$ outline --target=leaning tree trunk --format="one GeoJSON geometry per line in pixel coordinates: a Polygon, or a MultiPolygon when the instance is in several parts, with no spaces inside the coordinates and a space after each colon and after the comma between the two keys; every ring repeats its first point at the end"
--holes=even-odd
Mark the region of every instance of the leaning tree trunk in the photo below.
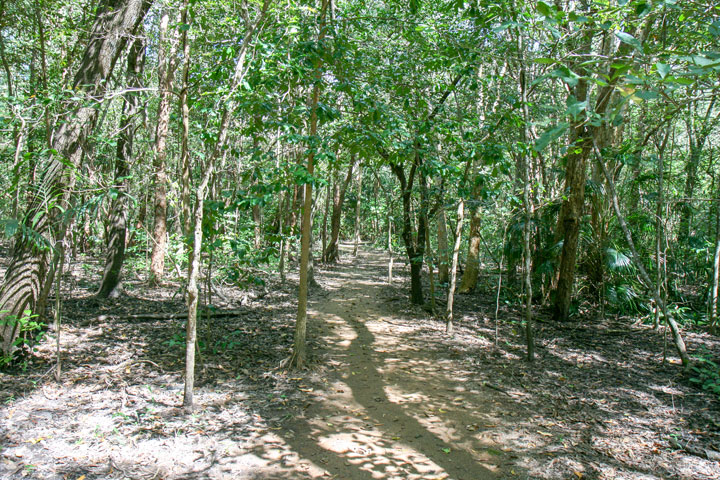
{"type": "MultiPolygon", "coordinates": [[[[127,236],[127,178],[129,174],[129,163],[133,154],[133,144],[136,120],[136,116],[139,110],[138,92],[130,90],[124,96],[123,114],[121,118],[115,158],[115,196],[112,201],[105,267],[103,276],[97,296],[101,298],[116,297],[120,294],[120,281],[127,236]]],[[[130,89],[141,87],[141,76],[144,64],[144,41],[138,37],[133,43],[128,56],[127,73],[128,85],[130,89]]]]}
{"type": "Polygon", "coordinates": [[[617,193],[614,182],[607,168],[603,162],[602,155],[597,146],[595,149],[596,161],[602,170],[605,177],[611,198],[612,205],[619,223],[632,254],[633,261],[640,274],[640,278],[647,289],[652,292],[656,304],[660,306],[667,324],[670,328],[675,346],[682,363],[685,368],[690,368],[690,360],[687,352],[685,343],[675,319],[670,315],[664,300],[653,288],[652,282],[644,266],[643,261],[636,248],[630,231],[624,216],[620,210],[617,193]]]}
{"type": "Polygon", "coordinates": [[[199,302],[199,291],[198,284],[203,237],[202,224],[204,212],[204,203],[214,171],[216,162],[223,153],[227,144],[229,126],[238,104],[232,100],[234,94],[243,81],[249,69],[246,61],[251,42],[258,26],[264,19],[270,0],[265,0],[256,22],[248,27],[242,42],[242,46],[235,66],[235,70],[229,90],[220,103],[223,107],[216,143],[211,153],[201,165],[202,177],[198,186],[193,216],[193,242],[188,254],[188,294],[187,298],[188,314],[186,325],[185,386],[184,391],[183,406],[186,411],[191,412],[194,408],[195,356],[195,347],[197,335],[197,310],[199,302]]]}
{"type": "Polygon", "coordinates": [[[53,278],[47,278],[50,247],[64,237],[64,226],[60,218],[62,206],[67,206],[69,199],[69,188],[73,182],[65,163],[79,166],[84,144],[95,126],[98,116],[97,102],[102,100],[106,84],[129,36],[133,35],[150,5],[149,0],[105,0],[100,3],[83,56],[73,83],[76,100],[68,105],[66,110],[72,112],[62,118],[73,118],[72,122],[58,123],[53,138],[53,149],[58,152],[47,160],[39,184],[34,189],[20,230],[14,242],[10,263],[0,290],[0,339],[3,353],[12,353],[18,332],[18,322],[12,320],[21,316],[26,309],[34,310],[39,301],[40,291],[49,292],[49,288],[44,288],[43,282],[52,282],[53,278]],[[45,209],[48,200],[54,200],[57,206],[49,210],[45,209]]]}

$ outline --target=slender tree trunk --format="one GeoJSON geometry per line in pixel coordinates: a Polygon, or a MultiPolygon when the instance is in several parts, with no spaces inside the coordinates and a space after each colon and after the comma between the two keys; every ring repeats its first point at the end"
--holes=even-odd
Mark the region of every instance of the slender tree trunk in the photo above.
{"type": "MultiPolygon", "coordinates": [[[[657,164],[658,192],[656,207],[656,217],[655,221],[656,231],[655,242],[656,270],[655,293],[657,298],[662,298],[662,287],[664,282],[663,275],[663,249],[662,247],[665,234],[663,223],[663,212],[665,208],[664,191],[664,151],[671,132],[668,129],[658,153],[657,164]]],[[[658,329],[660,322],[660,305],[656,303],[655,307],[653,328],[658,329]]]]}
{"type": "MultiPolygon", "coordinates": [[[[526,357],[528,362],[533,362],[535,354],[535,343],[532,319],[532,300],[533,296],[532,273],[531,226],[533,211],[531,189],[532,168],[527,154],[522,154],[520,158],[520,164],[523,187],[523,203],[524,215],[523,238],[523,267],[525,298],[525,335],[527,351],[526,357]]],[[[520,143],[528,145],[528,129],[530,118],[527,95],[526,70],[524,55],[525,46],[522,36],[518,33],[518,48],[520,52],[520,91],[522,107],[523,121],[520,130],[520,143]]]]}
{"type": "Polygon", "coordinates": [[[167,245],[167,195],[168,181],[166,168],[167,158],[167,141],[169,129],[174,72],[176,64],[174,39],[167,38],[170,15],[166,9],[161,18],[159,39],[158,62],[159,101],[155,137],[155,154],[153,163],[154,179],[154,224],[152,238],[152,249],[149,281],[150,285],[159,285],[163,280],[167,245]]]}
{"type": "Polygon", "coordinates": [[[355,211],[354,234],[353,236],[354,240],[354,245],[352,255],[357,256],[360,239],[361,206],[362,187],[363,175],[363,170],[362,165],[358,165],[357,181],[356,186],[356,204],[355,211]]]}
{"type": "Polygon", "coordinates": [[[657,295],[653,288],[652,282],[643,265],[643,259],[638,253],[623,214],[620,209],[614,182],[602,159],[601,152],[595,147],[596,160],[602,169],[610,192],[612,204],[618,221],[630,248],[635,266],[639,270],[641,279],[647,289],[653,292],[654,300],[661,308],[666,321],[672,332],[674,343],[679,356],[684,367],[689,368],[690,362],[686,347],[678,326],[673,317],[670,316],[663,298],[657,295]]]}
{"type": "Polygon", "coordinates": [[[453,331],[453,314],[454,300],[457,277],[457,271],[460,247],[462,239],[462,233],[464,217],[464,201],[461,195],[458,205],[457,212],[457,221],[455,229],[455,237],[450,270],[450,280],[448,290],[446,310],[446,333],[451,334],[453,331]]]}
{"type": "Polygon", "coordinates": [[[188,15],[188,0],[183,0],[181,15],[181,44],[183,55],[183,64],[181,81],[182,83],[179,98],[179,104],[181,115],[181,154],[180,158],[181,168],[181,218],[183,235],[188,238],[191,234],[192,224],[191,201],[190,185],[191,179],[191,165],[189,147],[189,129],[190,127],[188,97],[190,62],[190,43],[188,42],[187,33],[189,28],[188,15]]]}
{"type": "Polygon", "coordinates": [[[328,219],[331,214],[330,210],[331,188],[331,184],[330,182],[326,185],[325,194],[325,201],[323,217],[323,221],[321,237],[322,245],[322,252],[321,261],[326,262],[325,254],[327,250],[327,233],[328,219]]]}
{"type": "MultiPolygon", "coordinates": [[[[279,249],[280,257],[278,265],[278,269],[280,276],[281,284],[284,284],[286,279],[285,274],[285,268],[286,258],[289,250],[288,246],[289,236],[286,230],[286,226],[285,221],[287,217],[284,211],[281,211],[279,229],[281,241],[279,249]]],[[[284,204],[287,209],[291,204],[290,193],[288,190],[280,204],[281,210],[284,204]]]]}
{"type": "Polygon", "coordinates": [[[228,129],[237,105],[232,97],[244,80],[248,70],[246,63],[247,54],[258,26],[264,19],[270,0],[265,0],[254,24],[247,26],[246,31],[238,57],[229,91],[219,103],[223,106],[217,138],[217,142],[201,167],[203,176],[197,190],[193,219],[193,243],[188,254],[188,282],[187,293],[188,319],[186,325],[186,349],[185,384],[183,406],[186,411],[191,412],[194,408],[194,398],[193,394],[195,377],[195,348],[197,336],[197,309],[199,301],[198,279],[200,278],[200,265],[203,236],[202,226],[204,211],[204,202],[208,191],[208,187],[213,176],[216,162],[224,153],[228,138],[228,129]]]}
{"type": "MultiPolygon", "coordinates": [[[[139,111],[139,100],[137,92],[129,91],[124,96],[124,104],[116,150],[115,165],[115,196],[112,201],[110,216],[110,229],[107,236],[106,259],[103,277],[97,294],[99,298],[118,297],[120,293],[121,270],[123,266],[127,235],[127,196],[129,168],[129,163],[133,155],[133,144],[135,132],[136,116],[139,111]]],[[[127,75],[127,84],[129,88],[141,88],[141,77],[144,64],[144,42],[139,36],[133,43],[128,54],[127,75]]]]}
{"type": "Polygon", "coordinates": [[[718,317],[720,313],[718,302],[718,297],[720,278],[720,194],[717,199],[716,212],[715,251],[713,261],[713,278],[711,291],[709,323],[711,333],[716,334],[718,327],[718,317]]]}
{"type": "Polygon", "coordinates": [[[475,191],[472,199],[470,227],[468,246],[468,253],[464,271],[458,291],[458,293],[463,294],[472,292],[476,287],[479,274],[479,262],[480,244],[481,240],[480,236],[481,214],[481,210],[478,204],[479,192],[475,191]]]}
{"type": "MultiPolygon", "coordinates": [[[[425,228],[426,254],[426,262],[428,266],[428,280],[430,287],[430,312],[434,313],[436,308],[435,289],[435,284],[433,262],[433,258],[431,245],[430,232],[430,228],[425,228]]],[[[429,224],[429,220],[426,219],[426,224],[430,225],[429,224]]]]}
{"type": "Polygon", "coordinates": [[[338,245],[341,225],[342,213],[342,208],[346,194],[347,189],[351,180],[356,161],[353,154],[348,171],[342,183],[335,182],[333,193],[333,204],[331,220],[331,231],[330,240],[323,255],[326,261],[330,263],[334,263],[338,261],[339,257],[339,252],[338,245]]]}
{"type": "Polygon", "coordinates": [[[438,282],[442,284],[448,283],[449,277],[449,272],[448,267],[449,263],[448,256],[447,221],[445,209],[441,207],[437,220],[438,257],[438,282]]]}
{"type": "MultiPolygon", "coordinates": [[[[290,361],[291,365],[298,369],[304,368],[307,362],[307,347],[306,343],[307,327],[308,271],[310,252],[312,205],[312,183],[305,183],[304,205],[302,215],[301,250],[298,302],[293,351],[290,361]]],[[[310,107],[311,114],[310,121],[310,137],[314,138],[317,134],[318,119],[317,108],[319,102],[321,75],[321,64],[319,60],[315,70],[315,76],[310,107]]],[[[319,27],[318,42],[322,42],[325,37],[325,21],[329,0],[323,0],[319,16],[319,27]]],[[[314,172],[314,149],[311,149],[307,160],[307,170],[308,176],[312,176],[314,172]]]]}
{"type": "Polygon", "coordinates": [[[9,316],[19,317],[25,309],[35,310],[41,290],[46,291],[42,282],[52,282],[53,278],[46,278],[48,266],[48,251],[44,246],[53,245],[63,238],[65,229],[60,220],[60,208],[68,207],[69,189],[73,182],[72,177],[67,175],[66,162],[79,167],[83,146],[94,127],[98,117],[97,101],[102,99],[106,83],[127,40],[136,31],[151,2],[143,0],[107,0],[100,3],[84,54],[73,82],[73,90],[82,98],[67,106],[73,121],[58,124],[53,137],[53,148],[59,153],[50,157],[44,167],[39,185],[35,188],[23,221],[25,228],[36,231],[43,240],[41,244],[20,234],[16,237],[10,257],[10,262],[0,289],[0,334],[1,347],[4,353],[12,353],[18,332],[18,322],[6,321],[9,316]],[[62,200],[49,212],[44,209],[46,197],[39,192],[45,192],[62,200]]]}

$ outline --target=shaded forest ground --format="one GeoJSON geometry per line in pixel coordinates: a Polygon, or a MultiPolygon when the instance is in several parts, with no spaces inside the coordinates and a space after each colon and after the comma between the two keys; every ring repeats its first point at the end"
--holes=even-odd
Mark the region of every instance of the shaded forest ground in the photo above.
{"type": "MultiPolygon", "coordinates": [[[[279,365],[289,355],[295,311],[295,277],[285,286],[270,282],[265,292],[221,288],[216,316],[201,320],[202,356],[200,363],[196,414],[182,414],[183,320],[172,315],[185,311],[179,284],[152,291],[130,280],[126,298],[98,301],[92,297],[100,267],[84,268],[78,262],[65,278],[64,373],[60,385],[53,381],[54,335],[51,331],[24,372],[0,374],[0,477],[55,479],[292,479],[315,478],[358,479],[506,478],[589,479],[720,479],[720,464],[705,457],[720,449],[720,406],[716,398],[690,385],[678,365],[662,365],[663,336],[625,320],[582,319],[582,324],[539,323],[537,362],[525,364],[515,311],[500,310],[499,345],[494,346],[494,296],[481,293],[458,297],[458,327],[453,338],[443,335],[443,323],[408,305],[406,278],[387,286],[384,253],[366,250],[355,260],[346,252],[340,265],[316,270],[322,289],[312,292],[310,331],[313,368],[305,372],[287,372],[279,365]]],[[[718,341],[703,333],[688,333],[688,344],[696,352],[701,346],[718,353],[718,341]]]]}

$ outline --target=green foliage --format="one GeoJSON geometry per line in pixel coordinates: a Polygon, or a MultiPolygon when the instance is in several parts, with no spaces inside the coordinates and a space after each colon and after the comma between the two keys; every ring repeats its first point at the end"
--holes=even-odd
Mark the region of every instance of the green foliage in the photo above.
{"type": "Polygon", "coordinates": [[[691,368],[691,374],[690,381],[705,390],[714,393],[720,400],[720,365],[714,361],[712,356],[707,349],[703,349],[700,353],[696,355],[696,362],[691,368]]]}
{"type": "MultiPolygon", "coordinates": [[[[25,310],[21,316],[9,315],[2,319],[2,325],[8,325],[17,326],[18,336],[13,342],[14,349],[24,353],[33,350],[35,346],[42,341],[44,331],[46,324],[38,320],[38,315],[34,314],[29,310],[25,310]]],[[[0,369],[6,368],[12,365],[19,358],[15,352],[7,354],[0,354],[0,369]]],[[[22,370],[27,367],[27,363],[21,363],[22,370]]],[[[0,315],[4,312],[0,311],[0,315]]]]}

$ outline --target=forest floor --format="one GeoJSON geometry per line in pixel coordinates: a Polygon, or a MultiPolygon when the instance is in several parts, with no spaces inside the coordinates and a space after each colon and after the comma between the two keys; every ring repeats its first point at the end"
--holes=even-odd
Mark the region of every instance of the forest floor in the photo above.
{"type": "MultiPolygon", "coordinates": [[[[271,282],[264,291],[218,288],[213,317],[201,320],[196,413],[188,415],[181,411],[184,352],[182,287],[177,283],[149,291],[140,280],[126,282],[127,295],[117,300],[96,300],[92,294],[100,267],[77,263],[64,279],[63,373],[59,384],[53,378],[55,332],[51,331],[22,371],[0,374],[0,478],[79,479],[405,479],[720,479],[720,401],[691,384],[673,355],[662,365],[663,335],[625,319],[590,319],[559,326],[539,318],[536,362],[526,364],[516,311],[500,309],[499,342],[495,346],[494,297],[490,292],[458,296],[456,334],[445,336],[443,323],[423,310],[409,307],[407,279],[400,275],[392,286],[386,283],[387,254],[365,248],[356,259],[345,250],[340,265],[316,268],[320,287],[312,292],[309,332],[312,366],[308,371],[290,372],[281,366],[290,353],[294,319],[296,278],[284,286],[271,282]]],[[[720,351],[718,339],[704,333],[686,332],[691,351],[720,351]]]]}

